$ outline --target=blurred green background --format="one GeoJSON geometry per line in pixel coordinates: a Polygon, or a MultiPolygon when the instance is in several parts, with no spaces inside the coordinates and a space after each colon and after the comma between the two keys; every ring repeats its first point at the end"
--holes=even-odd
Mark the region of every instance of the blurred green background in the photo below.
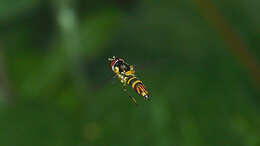
{"type": "Polygon", "coordinates": [[[160,1],[150,0],[39,0],[0,0],[0,146],[260,146],[260,140],[260,78],[259,70],[260,50],[259,44],[260,34],[260,1],[254,0],[231,0],[227,1],[209,0],[164,0],[160,1]],[[128,63],[136,65],[137,76],[143,81],[150,93],[153,102],[146,102],[129,88],[129,93],[135,96],[140,105],[136,107],[122,91],[122,86],[118,80],[113,78],[107,59],[113,55],[124,58],[128,63]]]}

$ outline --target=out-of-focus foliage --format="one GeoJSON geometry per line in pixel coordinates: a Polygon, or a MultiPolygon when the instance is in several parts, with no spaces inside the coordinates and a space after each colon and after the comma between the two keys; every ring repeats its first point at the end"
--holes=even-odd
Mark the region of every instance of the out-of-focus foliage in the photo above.
{"type": "MultiPolygon", "coordinates": [[[[73,0],[54,0],[50,1],[28,0],[15,1],[11,0],[0,0],[0,146],[106,146],[210,146],[255,146],[260,145],[260,132],[259,83],[251,72],[244,60],[236,56],[236,49],[230,45],[224,34],[230,30],[216,28],[219,24],[214,24],[212,11],[201,10],[208,2],[212,4],[216,12],[245,46],[257,66],[260,59],[259,43],[260,25],[260,1],[233,0],[223,1],[194,0],[190,1],[175,1],[167,0],[161,1],[147,0],[135,1],[125,0],[95,1],[73,0]],[[107,58],[114,55],[122,57],[131,64],[136,65],[137,75],[143,81],[150,93],[153,101],[149,103],[138,97],[139,107],[135,106],[123,92],[119,81],[113,81],[113,75],[109,68],[107,58]]],[[[130,94],[137,96],[130,88],[130,94]]]]}

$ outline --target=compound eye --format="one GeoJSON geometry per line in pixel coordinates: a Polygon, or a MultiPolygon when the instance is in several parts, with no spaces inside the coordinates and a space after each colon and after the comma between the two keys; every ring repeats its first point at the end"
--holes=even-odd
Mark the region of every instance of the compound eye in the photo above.
{"type": "Polygon", "coordinates": [[[110,64],[111,70],[115,71],[114,70],[114,67],[118,66],[116,64],[119,62],[115,59],[111,61],[110,64]]]}

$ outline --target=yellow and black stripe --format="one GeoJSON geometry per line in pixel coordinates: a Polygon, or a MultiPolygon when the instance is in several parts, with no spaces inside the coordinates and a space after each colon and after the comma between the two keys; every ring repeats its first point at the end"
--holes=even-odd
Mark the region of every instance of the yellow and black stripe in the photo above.
{"type": "Polygon", "coordinates": [[[127,79],[127,84],[136,91],[139,95],[143,96],[148,95],[148,94],[147,90],[146,90],[144,85],[141,80],[137,79],[136,77],[131,75],[131,77],[130,75],[127,79]]]}

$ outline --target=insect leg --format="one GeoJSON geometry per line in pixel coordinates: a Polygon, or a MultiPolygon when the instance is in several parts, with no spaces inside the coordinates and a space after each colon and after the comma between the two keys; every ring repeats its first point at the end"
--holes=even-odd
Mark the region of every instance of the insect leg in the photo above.
{"type": "Polygon", "coordinates": [[[135,98],[129,95],[127,91],[125,84],[123,87],[123,90],[127,95],[136,105],[137,107],[138,105],[138,104],[135,98]]]}

